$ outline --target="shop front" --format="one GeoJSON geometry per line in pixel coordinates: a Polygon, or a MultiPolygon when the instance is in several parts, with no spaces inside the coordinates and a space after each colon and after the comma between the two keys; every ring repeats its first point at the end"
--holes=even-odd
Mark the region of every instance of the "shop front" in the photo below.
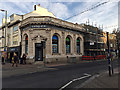
{"type": "Polygon", "coordinates": [[[20,46],[16,46],[18,47],[8,47],[7,54],[8,58],[7,56],[7,61],[11,63],[13,55],[14,55],[15,52],[20,59],[21,53],[21,51],[20,46]]]}

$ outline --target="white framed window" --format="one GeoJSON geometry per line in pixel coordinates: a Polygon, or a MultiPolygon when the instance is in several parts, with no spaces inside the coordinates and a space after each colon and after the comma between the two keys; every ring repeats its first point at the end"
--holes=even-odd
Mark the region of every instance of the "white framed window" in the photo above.
{"type": "Polygon", "coordinates": [[[14,17],[12,15],[10,18],[10,21],[13,21],[14,19],[14,17]]]}
{"type": "Polygon", "coordinates": [[[17,25],[13,27],[13,32],[17,31],[18,30],[18,26],[17,25]]]}

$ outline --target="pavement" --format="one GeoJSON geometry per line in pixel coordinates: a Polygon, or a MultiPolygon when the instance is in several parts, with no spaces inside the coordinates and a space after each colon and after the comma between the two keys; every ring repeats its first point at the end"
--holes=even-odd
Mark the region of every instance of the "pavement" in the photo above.
{"type": "Polygon", "coordinates": [[[114,72],[115,73],[111,75],[113,76],[109,76],[109,72],[108,71],[104,72],[101,73],[93,76],[88,80],[81,84],[80,86],[76,87],[77,88],[113,88],[120,89],[120,86],[118,82],[119,82],[120,78],[120,74],[117,67],[116,69],[115,67],[114,72]]]}
{"type": "Polygon", "coordinates": [[[55,70],[57,69],[53,68],[55,66],[64,65],[66,64],[47,64],[46,66],[39,64],[38,65],[32,64],[28,64],[24,65],[22,64],[18,64],[18,67],[14,66],[13,68],[10,63],[6,63],[5,65],[2,65],[2,78],[5,78],[13,76],[18,76],[28,74],[37,72],[41,72],[51,70],[55,70]]]}
{"type": "MultiPolygon", "coordinates": [[[[40,64],[36,65],[32,64],[33,65],[29,64],[23,65],[22,64],[18,64],[18,67],[12,67],[11,64],[7,63],[4,65],[2,65],[2,78],[5,78],[13,76],[17,76],[30,73],[41,72],[51,70],[56,70],[56,68],[54,68],[55,66],[68,65],[68,63],[56,63],[46,64],[46,67],[43,66],[45,65],[38,65],[40,64]]],[[[118,84],[119,84],[118,82],[120,79],[119,80],[120,74],[118,68],[115,68],[114,70],[114,74],[110,77],[108,73],[108,71],[103,72],[99,74],[93,76],[89,79],[87,80],[79,86],[75,87],[76,88],[80,89],[81,88],[120,88],[118,84]]],[[[87,61],[81,61],[83,62],[79,62],[79,63],[83,63],[87,61]]]]}

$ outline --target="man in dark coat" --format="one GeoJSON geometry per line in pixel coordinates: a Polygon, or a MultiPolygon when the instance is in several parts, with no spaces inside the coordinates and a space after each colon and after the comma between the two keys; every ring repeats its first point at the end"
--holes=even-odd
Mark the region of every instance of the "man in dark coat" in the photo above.
{"type": "Polygon", "coordinates": [[[18,64],[18,57],[16,53],[14,53],[14,64],[13,62],[12,67],[13,67],[15,63],[17,68],[18,67],[17,62],[18,64]]]}
{"type": "Polygon", "coordinates": [[[23,64],[26,64],[26,54],[23,54],[22,59],[23,60],[23,64]]]}

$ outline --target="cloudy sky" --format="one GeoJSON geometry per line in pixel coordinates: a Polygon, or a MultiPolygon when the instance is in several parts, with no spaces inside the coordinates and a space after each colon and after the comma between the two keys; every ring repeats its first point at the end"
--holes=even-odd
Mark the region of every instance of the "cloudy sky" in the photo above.
{"type": "MultiPolygon", "coordinates": [[[[76,23],[80,23],[78,24],[85,23],[89,20],[89,24],[92,25],[93,23],[94,27],[96,23],[97,27],[102,27],[103,24],[104,30],[105,31],[113,32],[111,31],[118,26],[118,1],[120,0],[43,0],[45,1],[41,0],[1,0],[0,5],[0,9],[4,9],[8,11],[8,16],[9,16],[14,13],[22,15],[30,12],[33,11],[33,6],[36,4],[40,4],[42,8],[43,7],[48,9],[48,11],[52,12],[57,18],[71,22],[76,23]],[[108,3],[105,3],[106,2],[108,3]],[[82,13],[83,12],[85,13],[82,13]],[[70,17],[72,18],[69,18],[70,17]]],[[[0,24],[1,26],[3,16],[6,14],[2,12],[0,12],[0,24]]]]}

